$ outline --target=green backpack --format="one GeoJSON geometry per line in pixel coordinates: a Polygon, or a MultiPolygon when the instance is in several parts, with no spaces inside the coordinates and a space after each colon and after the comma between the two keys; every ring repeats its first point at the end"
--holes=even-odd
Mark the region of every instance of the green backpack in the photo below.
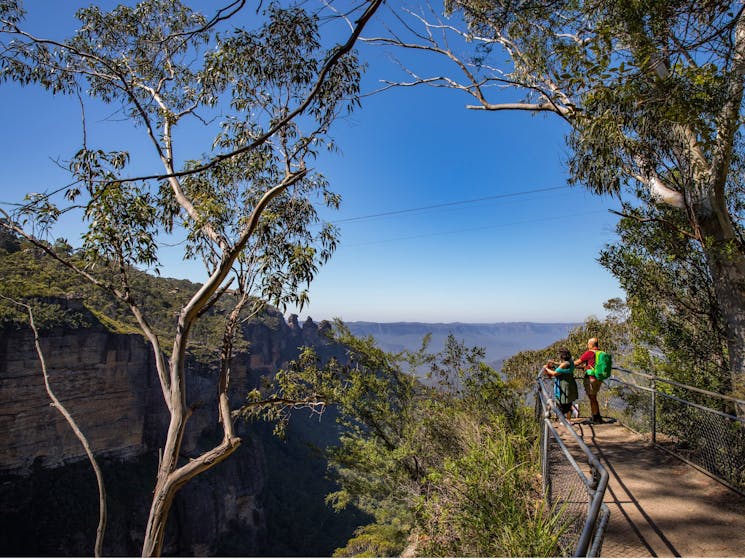
{"type": "Polygon", "coordinates": [[[596,356],[595,363],[593,370],[595,378],[601,381],[608,379],[611,375],[612,367],[612,355],[601,350],[593,350],[596,356]]]}

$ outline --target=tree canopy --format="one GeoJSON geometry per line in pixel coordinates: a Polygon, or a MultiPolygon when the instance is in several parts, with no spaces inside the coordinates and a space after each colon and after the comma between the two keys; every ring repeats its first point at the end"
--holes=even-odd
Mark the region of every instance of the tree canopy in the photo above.
{"type": "MultiPolygon", "coordinates": [[[[373,517],[375,522],[361,527],[337,556],[399,556],[411,545],[418,556],[547,556],[559,554],[558,537],[563,529],[561,514],[546,510],[539,493],[536,423],[521,403],[518,393],[501,380],[498,373],[483,362],[483,349],[466,347],[451,335],[440,352],[430,352],[426,338],[419,351],[393,354],[380,350],[371,338],[357,338],[341,323],[337,321],[334,338],[349,350],[345,363],[333,359],[323,364],[310,347],[262,391],[250,395],[250,400],[283,415],[283,402],[295,400],[298,389],[315,394],[317,398],[332,405],[341,428],[339,444],[328,449],[329,462],[341,488],[327,497],[337,509],[353,504],[373,517]],[[426,381],[416,377],[424,372],[426,381]]],[[[244,411],[250,416],[262,415],[262,409],[249,405],[244,411]]]]}

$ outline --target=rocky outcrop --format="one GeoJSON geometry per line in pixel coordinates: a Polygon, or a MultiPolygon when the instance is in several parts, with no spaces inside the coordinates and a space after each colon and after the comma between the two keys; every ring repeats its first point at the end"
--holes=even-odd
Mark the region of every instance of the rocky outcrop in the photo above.
{"type": "MultiPolygon", "coordinates": [[[[153,363],[152,352],[141,336],[112,333],[90,314],[90,327],[70,331],[59,329],[44,333],[42,342],[51,384],[56,394],[74,416],[98,457],[104,460],[114,508],[105,550],[107,554],[132,555],[138,553],[157,461],[158,448],[162,443],[168,418],[153,363]]],[[[72,505],[62,502],[57,513],[39,509],[38,500],[48,501],[45,484],[62,477],[78,480],[84,490],[72,492],[70,498],[95,502],[95,483],[86,478],[88,468],[82,448],[59,412],[50,406],[31,333],[28,329],[5,329],[0,337],[0,502],[3,510],[0,519],[4,526],[26,526],[24,534],[5,530],[0,546],[5,552],[38,555],[90,555],[95,528],[90,529],[88,519],[75,529],[72,517],[67,519],[68,529],[60,530],[58,547],[47,547],[39,538],[53,538],[49,529],[36,535],[30,526],[53,521],[72,505]],[[27,515],[40,515],[36,522],[27,515]]],[[[266,489],[266,444],[273,445],[268,430],[239,423],[239,434],[245,441],[236,455],[188,484],[178,496],[170,521],[166,552],[179,555],[256,554],[260,549],[267,522],[266,489]]],[[[246,323],[242,331],[250,349],[234,359],[231,378],[233,403],[237,406],[262,375],[273,374],[297,355],[299,346],[314,345],[322,355],[338,355],[342,352],[323,335],[329,323],[316,324],[310,319],[300,326],[295,315],[286,322],[280,313],[272,310],[264,319],[246,323]]],[[[215,444],[221,438],[215,406],[214,372],[207,366],[191,362],[186,396],[195,409],[184,439],[185,458],[215,444]]],[[[84,506],[87,516],[95,515],[95,503],[84,506]]],[[[64,502],[66,487],[56,492],[64,502]]]]}
{"type": "MultiPolygon", "coordinates": [[[[95,453],[125,459],[140,455],[147,450],[147,430],[162,422],[156,418],[163,412],[152,392],[152,355],[141,336],[110,333],[96,320],[92,327],[74,331],[54,330],[44,333],[41,343],[46,358],[50,385],[59,399],[71,412],[88,438],[95,453]]],[[[32,333],[28,329],[14,330],[7,329],[0,336],[0,398],[3,404],[0,416],[0,467],[2,471],[22,474],[27,473],[34,462],[48,468],[84,458],[81,445],[60,413],[50,405],[32,333]]]]}
{"type": "MultiPolygon", "coordinates": [[[[98,455],[127,459],[157,448],[167,420],[165,407],[154,367],[151,349],[140,335],[111,333],[90,314],[91,327],[72,331],[57,329],[43,333],[42,342],[52,389],[73,415],[98,455]]],[[[34,462],[48,468],[86,458],[82,448],[62,416],[50,404],[32,334],[28,329],[7,329],[0,333],[0,398],[3,404],[0,414],[0,472],[26,474],[34,462]]],[[[289,326],[279,313],[272,312],[269,320],[253,321],[245,326],[243,333],[249,344],[249,353],[236,356],[233,366],[231,394],[239,404],[259,375],[272,374],[296,357],[299,347],[307,345],[330,348],[333,344],[322,334],[328,323],[324,322],[320,328],[309,318],[300,329],[295,315],[291,316],[289,326]]],[[[191,363],[188,388],[188,401],[201,404],[192,422],[185,452],[198,450],[197,440],[212,422],[207,403],[214,400],[214,373],[207,366],[191,363]]]]}

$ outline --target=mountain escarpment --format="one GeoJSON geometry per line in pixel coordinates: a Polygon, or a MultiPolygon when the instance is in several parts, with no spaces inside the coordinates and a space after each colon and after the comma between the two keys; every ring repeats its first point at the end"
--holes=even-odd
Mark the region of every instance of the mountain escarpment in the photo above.
{"type": "MultiPolygon", "coordinates": [[[[238,431],[244,442],[234,456],[191,481],[179,494],[169,520],[165,555],[328,555],[349,536],[359,520],[354,514],[337,516],[324,505],[323,496],[333,488],[324,477],[325,462],[307,446],[333,440],[336,428],[331,418],[312,419],[301,416],[293,419],[286,444],[272,437],[270,425],[238,423],[238,431]],[[284,524],[308,534],[302,547],[282,535],[284,524]],[[294,509],[294,503],[304,503],[302,514],[294,509]]],[[[58,327],[42,333],[42,343],[52,389],[75,418],[101,462],[108,493],[109,520],[104,547],[106,555],[139,555],[158,459],[158,449],[164,439],[168,416],[155,370],[151,348],[140,335],[112,332],[75,299],[60,303],[84,314],[88,326],[73,329],[58,327]]],[[[0,522],[3,527],[0,543],[5,555],[88,555],[92,554],[98,510],[95,478],[81,446],[59,412],[50,405],[30,329],[6,326],[0,333],[0,438],[0,522]]],[[[235,357],[231,378],[233,403],[236,408],[262,375],[271,375],[296,356],[300,346],[313,345],[326,357],[343,352],[323,335],[328,323],[315,324],[310,318],[301,326],[293,315],[287,323],[279,312],[270,309],[262,319],[245,323],[242,334],[249,348],[235,357]]],[[[215,444],[221,435],[217,420],[213,369],[207,364],[192,361],[189,366],[187,397],[194,410],[184,441],[184,460],[215,444]]]]}

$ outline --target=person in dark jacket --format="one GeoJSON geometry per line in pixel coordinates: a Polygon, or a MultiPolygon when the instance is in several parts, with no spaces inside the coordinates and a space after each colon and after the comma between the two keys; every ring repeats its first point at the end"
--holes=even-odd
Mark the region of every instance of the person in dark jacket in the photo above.
{"type": "Polygon", "coordinates": [[[571,354],[567,348],[563,347],[559,349],[559,362],[557,364],[550,360],[543,369],[545,375],[554,378],[554,393],[557,404],[562,413],[569,419],[571,418],[573,402],[578,398],[578,390],[574,375],[575,366],[571,358],[571,354]]]}

